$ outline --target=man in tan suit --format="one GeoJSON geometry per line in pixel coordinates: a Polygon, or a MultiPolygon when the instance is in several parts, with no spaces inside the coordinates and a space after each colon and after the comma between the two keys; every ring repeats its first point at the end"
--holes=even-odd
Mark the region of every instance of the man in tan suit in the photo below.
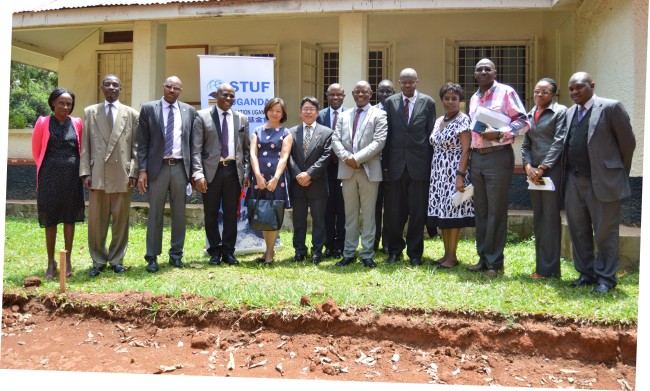
{"type": "Polygon", "coordinates": [[[137,134],[139,113],[134,109],[119,102],[118,98],[121,88],[121,80],[115,75],[109,74],[104,77],[101,87],[106,101],[85,108],[82,138],[80,172],[84,186],[89,193],[88,232],[88,247],[93,263],[88,275],[95,278],[109,263],[114,273],[124,273],[125,269],[122,263],[126,250],[128,240],[129,214],[132,191],[136,184],[138,175],[137,156],[137,134]],[[110,219],[112,218],[111,243],[106,250],[106,240],[110,219]]]}

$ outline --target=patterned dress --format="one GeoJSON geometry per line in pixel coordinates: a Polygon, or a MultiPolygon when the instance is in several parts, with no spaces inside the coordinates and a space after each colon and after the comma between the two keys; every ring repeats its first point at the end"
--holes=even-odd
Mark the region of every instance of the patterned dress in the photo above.
{"type": "MultiPolygon", "coordinates": [[[[260,171],[262,175],[267,182],[274,176],[279,162],[283,141],[290,133],[285,127],[277,128],[267,128],[260,126],[253,131],[257,138],[257,155],[260,171]]],[[[291,208],[288,190],[288,181],[287,170],[285,169],[272,196],[267,190],[262,191],[260,198],[268,199],[285,200],[285,208],[291,208]]],[[[257,198],[257,187],[256,178],[251,169],[251,185],[248,197],[257,198]]]]}
{"type": "MultiPolygon", "coordinates": [[[[462,150],[460,135],[463,131],[470,131],[470,118],[464,113],[460,113],[454,118],[442,129],[439,129],[444,117],[437,118],[430,138],[430,141],[434,148],[431,170],[427,226],[432,227],[437,227],[441,229],[469,227],[475,226],[473,200],[469,199],[458,206],[453,205],[451,199],[456,190],[456,171],[459,166],[462,150]]],[[[467,186],[470,182],[469,174],[465,180],[467,186]]]]}
{"type": "Polygon", "coordinates": [[[52,115],[49,122],[50,136],[45,154],[38,175],[37,207],[39,224],[43,228],[56,225],[60,223],[68,223],[83,222],[85,217],[85,209],[82,180],[79,175],[80,158],[76,133],[70,117],[62,124],[52,115]]]}

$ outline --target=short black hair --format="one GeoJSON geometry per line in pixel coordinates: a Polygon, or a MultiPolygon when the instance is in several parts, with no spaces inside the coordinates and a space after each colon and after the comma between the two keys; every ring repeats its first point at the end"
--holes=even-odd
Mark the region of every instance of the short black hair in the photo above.
{"type": "Polygon", "coordinates": [[[283,114],[280,123],[282,123],[286,122],[287,118],[287,112],[285,103],[283,99],[276,97],[275,97],[268,100],[264,107],[264,111],[265,117],[266,120],[270,120],[269,119],[266,113],[276,104],[280,104],[283,114]]]}
{"type": "Polygon", "coordinates": [[[52,111],[54,111],[54,106],[53,102],[60,96],[67,93],[71,96],[72,100],[72,105],[70,111],[71,113],[74,109],[75,101],[75,94],[72,92],[66,89],[61,87],[57,87],[50,95],[48,100],[48,104],[52,111]]]}
{"type": "Polygon", "coordinates": [[[310,103],[315,106],[318,111],[319,107],[319,104],[320,106],[318,99],[312,96],[305,96],[301,101],[300,106],[301,110],[306,102],[310,103]]]}
{"type": "Polygon", "coordinates": [[[557,93],[558,87],[556,81],[550,78],[543,78],[538,81],[539,82],[545,82],[551,85],[551,92],[555,94],[557,93]]]}
{"type": "Polygon", "coordinates": [[[446,93],[451,92],[459,96],[462,101],[465,97],[465,95],[463,87],[459,84],[451,82],[446,82],[441,88],[439,92],[440,99],[444,99],[443,98],[446,93]]]}

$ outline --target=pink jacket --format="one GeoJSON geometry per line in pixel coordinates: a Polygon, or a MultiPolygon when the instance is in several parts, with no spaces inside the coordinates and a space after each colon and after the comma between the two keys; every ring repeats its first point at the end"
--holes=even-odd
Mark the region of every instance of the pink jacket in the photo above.
{"type": "MultiPolygon", "coordinates": [[[[50,137],[49,126],[51,116],[42,116],[37,119],[35,124],[32,139],[32,151],[33,159],[37,166],[36,184],[38,190],[38,175],[47,147],[48,142],[50,137]]],[[[76,132],[78,143],[79,155],[81,151],[81,141],[83,125],[81,118],[75,117],[70,117],[76,132]]]]}

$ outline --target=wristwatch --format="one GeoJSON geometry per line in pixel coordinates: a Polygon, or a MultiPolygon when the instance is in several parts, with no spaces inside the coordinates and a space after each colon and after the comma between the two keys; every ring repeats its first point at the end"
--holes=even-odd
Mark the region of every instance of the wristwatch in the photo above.
{"type": "Polygon", "coordinates": [[[456,170],[456,174],[464,178],[466,177],[467,173],[468,172],[463,172],[459,170],[456,170]]]}

